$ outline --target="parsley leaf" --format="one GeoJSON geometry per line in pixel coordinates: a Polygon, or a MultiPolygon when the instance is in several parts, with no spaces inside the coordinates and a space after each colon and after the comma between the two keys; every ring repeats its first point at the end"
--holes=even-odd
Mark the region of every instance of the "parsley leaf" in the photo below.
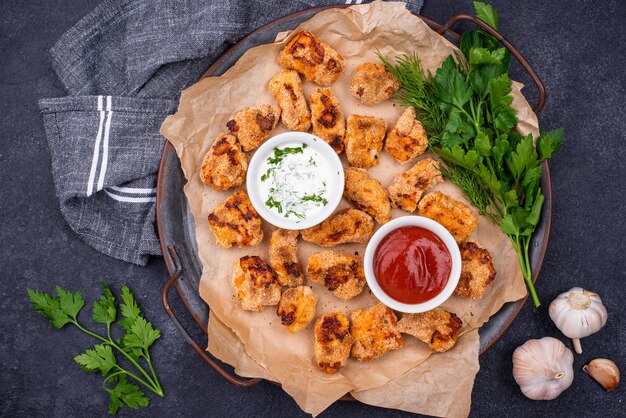
{"type": "Polygon", "coordinates": [[[549,132],[542,132],[537,141],[537,146],[539,153],[541,157],[540,161],[543,161],[552,157],[553,154],[557,153],[560,149],[563,142],[564,132],[563,127],[549,132]]]}
{"type": "Polygon", "coordinates": [[[60,310],[71,318],[76,319],[78,314],[85,304],[85,300],[80,292],[73,293],[65,290],[58,286],[57,285],[56,290],[58,295],[59,305],[60,310]]]}
{"type": "Polygon", "coordinates": [[[107,389],[110,395],[109,410],[110,414],[116,414],[118,410],[126,404],[129,407],[136,410],[142,407],[147,407],[149,404],[149,400],[138,386],[127,381],[126,377],[120,377],[115,387],[111,389],[107,389]]]}
{"type": "Polygon", "coordinates": [[[134,347],[146,350],[160,337],[160,331],[154,329],[150,323],[140,316],[138,316],[131,328],[131,332],[126,334],[123,339],[124,345],[126,347],[134,348],[134,347]]]}
{"type": "Polygon", "coordinates": [[[123,318],[119,322],[119,324],[125,331],[130,332],[134,323],[136,318],[142,315],[139,307],[133,295],[128,286],[122,286],[122,293],[121,297],[123,302],[120,306],[121,313],[123,318]]]}
{"type": "Polygon", "coordinates": [[[475,8],[476,14],[477,17],[482,20],[494,29],[497,30],[498,28],[498,15],[491,5],[482,2],[474,1],[473,4],[475,8]]]}
{"type": "Polygon", "coordinates": [[[470,65],[487,64],[501,64],[506,54],[506,48],[499,48],[493,51],[490,51],[486,48],[471,48],[469,52],[469,61],[470,65]]]}
{"type": "Polygon", "coordinates": [[[103,289],[104,293],[98,301],[94,302],[92,320],[97,323],[109,325],[115,321],[117,313],[117,311],[115,299],[109,287],[105,283],[101,281],[101,285],[103,289]]]}
{"type": "Polygon", "coordinates": [[[93,349],[89,349],[73,358],[79,364],[88,370],[94,372],[100,371],[104,377],[112,369],[117,366],[115,357],[112,350],[111,346],[102,344],[97,344],[93,349]]]}

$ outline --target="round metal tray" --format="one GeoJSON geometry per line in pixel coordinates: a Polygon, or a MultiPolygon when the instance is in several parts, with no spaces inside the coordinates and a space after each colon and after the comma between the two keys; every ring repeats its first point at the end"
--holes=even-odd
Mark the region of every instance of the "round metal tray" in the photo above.
{"type": "MultiPolygon", "coordinates": [[[[197,254],[194,217],[189,210],[183,188],[186,182],[180,166],[179,160],[173,147],[168,141],[164,148],[158,176],[157,191],[157,225],[165,262],[171,277],[164,289],[163,301],[166,311],[197,353],[222,376],[233,383],[242,386],[250,386],[258,383],[259,379],[242,380],[224,369],[194,341],[184,329],[169,306],[168,293],[174,286],[190,315],[205,333],[208,322],[209,308],[199,295],[199,284],[202,272],[202,266],[197,254]]],[[[293,29],[320,11],[330,7],[320,7],[296,13],[277,20],[256,30],[237,43],[209,67],[202,77],[221,75],[233,65],[248,49],[259,45],[273,42],[279,32],[293,29]]],[[[541,179],[541,185],[545,198],[540,220],[531,241],[530,258],[534,282],[537,278],[545,255],[550,232],[552,191],[549,168],[547,162],[543,162],[543,173],[541,179]]],[[[453,16],[444,26],[419,15],[430,27],[449,39],[458,41],[459,35],[448,28],[458,21],[470,21],[484,28],[502,42],[518,60],[534,82],[539,92],[539,100],[534,110],[540,111],[546,100],[545,90],[538,76],[516,48],[500,35],[474,16],[462,14],[453,16]]],[[[527,298],[506,304],[479,329],[480,339],[480,353],[482,354],[503,335],[520,311],[527,298]]]]}

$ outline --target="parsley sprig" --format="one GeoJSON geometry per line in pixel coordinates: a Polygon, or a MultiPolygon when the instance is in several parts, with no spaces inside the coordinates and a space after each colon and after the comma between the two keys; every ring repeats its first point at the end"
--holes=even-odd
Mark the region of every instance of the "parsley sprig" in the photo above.
{"type": "MultiPolygon", "coordinates": [[[[532,133],[523,137],[515,129],[519,122],[512,107],[511,82],[508,75],[511,55],[496,39],[481,29],[464,33],[460,45],[461,54],[448,57],[433,75],[424,73],[417,55],[407,55],[397,58],[395,65],[379,54],[386,67],[399,81],[402,87],[396,97],[403,106],[414,106],[418,118],[429,135],[429,148],[446,163],[441,169],[442,174],[462,189],[468,200],[493,222],[510,238],[519,260],[522,272],[535,306],[540,305],[532,280],[529,252],[531,237],[539,221],[542,207],[545,199],[540,187],[541,164],[561,149],[564,133],[562,129],[541,133],[534,145],[532,133]]],[[[474,2],[477,16],[496,30],[498,25],[498,15],[491,6],[480,2],[474,2]]]]}
{"type": "Polygon", "coordinates": [[[28,296],[32,305],[39,314],[49,319],[52,326],[58,330],[68,324],[75,325],[78,329],[100,341],[100,343],[73,358],[86,371],[94,373],[100,372],[104,378],[102,385],[110,397],[109,412],[114,414],[125,405],[133,409],[149,406],[149,399],[136,383],[131,383],[129,379],[142,385],[162,398],[164,393],[153,367],[149,349],[160,336],[160,331],[153,328],[152,324],[146,320],[128,286],[123,286],[121,296],[122,302],[119,307],[111,289],[102,281],[103,295],[93,304],[92,321],[106,326],[106,335],[100,335],[88,329],[78,321],[78,316],[86,302],[80,292],[73,293],[56,286],[57,296],[34,290],[28,289],[28,296]],[[119,338],[112,338],[112,325],[117,321],[118,307],[122,317],[116,323],[125,333],[119,338]],[[138,373],[133,372],[118,363],[116,353],[122,356],[138,373]],[[147,364],[149,372],[140,363],[147,364]]]}

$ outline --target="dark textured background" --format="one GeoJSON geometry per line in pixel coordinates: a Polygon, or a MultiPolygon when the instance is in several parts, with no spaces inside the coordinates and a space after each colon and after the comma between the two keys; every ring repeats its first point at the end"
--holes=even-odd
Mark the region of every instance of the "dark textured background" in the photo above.
{"type": "MultiPolygon", "coordinates": [[[[551,163],[554,200],[551,238],[537,289],[545,305],[536,310],[528,303],[509,331],[482,358],[473,394],[472,416],[626,416],[626,384],[608,395],[580,369],[595,356],[615,359],[626,374],[626,321],[622,320],[626,298],[624,169],[626,120],[626,38],[623,32],[626,19],[626,4],[622,1],[528,1],[496,1],[502,32],[524,53],[546,84],[549,100],[539,117],[542,128],[566,127],[566,145],[551,163]],[[571,346],[552,324],[546,311],[550,300],[575,285],[599,292],[609,312],[609,319],[602,331],[583,340],[584,353],[575,357],[575,377],[572,387],[553,402],[534,402],[524,398],[511,376],[511,352],[527,339],[553,335],[571,346]]],[[[60,213],[49,169],[50,161],[37,101],[41,97],[64,96],[63,88],[52,72],[46,52],[58,37],[98,4],[100,0],[3,0],[0,4],[0,174],[1,251],[0,414],[4,416],[106,416],[107,396],[100,386],[102,378],[82,372],[71,358],[94,343],[91,339],[74,328],[55,331],[28,306],[26,287],[51,291],[55,283],[84,293],[89,304],[98,294],[97,280],[105,279],[117,290],[122,283],[130,284],[149,318],[163,333],[153,350],[157,371],[167,396],[163,399],[152,397],[152,407],[138,412],[123,410],[120,415],[157,416],[292,416],[303,415],[290,397],[272,384],[262,383],[252,389],[239,389],[222,380],[194,354],[162,310],[159,294],[167,276],[161,259],[155,259],[146,267],[138,267],[103,256],[85,245],[69,230],[60,213]]],[[[370,407],[354,402],[337,402],[322,416],[405,416],[401,412],[370,407]]],[[[441,22],[455,13],[472,11],[468,0],[427,0],[422,14],[441,22]]],[[[533,104],[536,97],[530,86],[526,93],[533,104]]],[[[527,81],[518,70],[514,68],[514,78],[527,81]]]]}

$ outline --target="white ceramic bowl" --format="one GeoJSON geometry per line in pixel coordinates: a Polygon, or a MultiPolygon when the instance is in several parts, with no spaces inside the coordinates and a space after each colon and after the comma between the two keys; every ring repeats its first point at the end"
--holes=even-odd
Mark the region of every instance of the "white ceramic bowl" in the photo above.
{"type": "Polygon", "coordinates": [[[283,229],[294,230],[304,229],[317,225],[327,218],[334,212],[342,197],[344,189],[344,173],[342,163],[333,149],[323,140],[311,134],[303,132],[287,132],[272,137],[262,144],[255,153],[249,163],[246,180],[247,190],[252,204],[261,217],[268,222],[283,229]],[[321,155],[326,161],[331,171],[330,184],[328,192],[328,203],[319,211],[304,219],[290,219],[277,214],[266,207],[260,193],[259,187],[260,177],[260,167],[268,155],[272,153],[274,148],[291,143],[299,143],[306,144],[321,155]]]}
{"type": "Polygon", "coordinates": [[[379,301],[394,310],[406,313],[416,313],[425,312],[435,308],[443,303],[451,296],[459,281],[461,270],[461,257],[458,245],[452,236],[441,224],[428,218],[417,216],[404,216],[390,221],[379,228],[370,240],[366,248],[364,259],[364,267],[366,279],[369,287],[379,301]],[[450,253],[452,262],[451,271],[447,284],[441,292],[433,298],[424,302],[412,304],[403,303],[393,298],[383,291],[376,278],[374,271],[374,255],[381,240],[392,231],[402,226],[417,226],[429,230],[437,235],[444,243],[450,253]]]}

